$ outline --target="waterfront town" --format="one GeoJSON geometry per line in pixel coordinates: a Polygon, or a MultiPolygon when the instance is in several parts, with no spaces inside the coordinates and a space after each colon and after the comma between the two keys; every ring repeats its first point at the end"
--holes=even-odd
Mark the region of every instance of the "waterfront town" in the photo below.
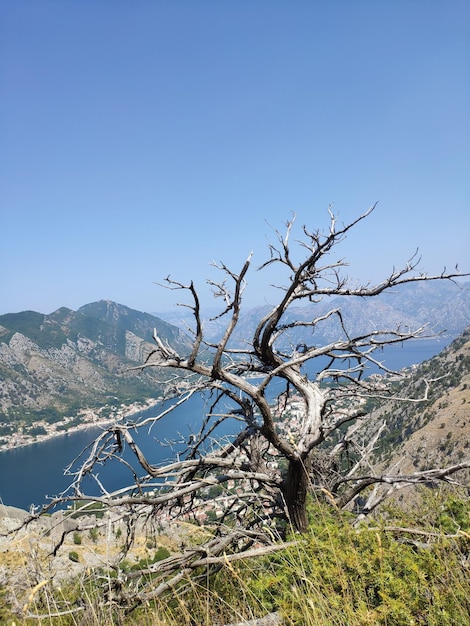
{"type": "Polygon", "coordinates": [[[157,402],[153,399],[134,403],[130,405],[106,406],[96,410],[85,409],[76,416],[72,417],[67,416],[56,422],[50,423],[43,419],[35,421],[28,427],[21,426],[17,428],[15,424],[4,423],[3,427],[12,429],[11,434],[0,436],[0,451],[21,447],[41,442],[70,433],[106,425],[115,421],[120,421],[141,411],[145,411],[157,402]]]}

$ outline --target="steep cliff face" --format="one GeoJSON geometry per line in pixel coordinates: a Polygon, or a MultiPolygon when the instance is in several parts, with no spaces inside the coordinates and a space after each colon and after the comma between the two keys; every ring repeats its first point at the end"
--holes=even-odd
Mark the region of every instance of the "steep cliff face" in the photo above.
{"type": "Polygon", "coordinates": [[[139,373],[131,369],[143,362],[154,346],[152,340],[153,328],[176,349],[185,352],[189,342],[180,330],[154,316],[138,312],[112,302],[104,301],[84,306],[77,312],[62,308],[49,315],[29,312],[0,316],[0,422],[31,420],[38,417],[53,419],[62,414],[72,414],[78,410],[89,407],[95,408],[108,403],[128,402],[158,395],[158,372],[153,369],[139,373]]]}

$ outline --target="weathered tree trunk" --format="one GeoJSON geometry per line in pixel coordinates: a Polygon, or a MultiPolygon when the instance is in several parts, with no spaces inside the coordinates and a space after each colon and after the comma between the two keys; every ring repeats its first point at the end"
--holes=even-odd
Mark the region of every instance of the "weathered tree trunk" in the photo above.
{"type": "Polygon", "coordinates": [[[307,499],[310,483],[309,469],[310,467],[310,457],[303,460],[290,460],[287,473],[283,485],[283,493],[290,521],[296,530],[301,533],[306,532],[308,526],[307,511],[307,499]]]}

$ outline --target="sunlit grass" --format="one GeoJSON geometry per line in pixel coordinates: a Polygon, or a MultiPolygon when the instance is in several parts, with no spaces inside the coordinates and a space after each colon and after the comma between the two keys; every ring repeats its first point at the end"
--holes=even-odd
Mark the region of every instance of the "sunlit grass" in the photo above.
{"type": "MultiPolygon", "coordinates": [[[[6,607],[6,594],[0,595],[0,623],[12,626],[43,624],[54,626],[108,626],[137,624],[141,626],[219,626],[246,621],[274,612],[281,616],[284,624],[312,626],[419,626],[449,626],[470,624],[470,504],[464,497],[428,492],[420,506],[406,512],[392,505],[380,518],[359,527],[354,527],[351,515],[334,510],[329,503],[318,501],[311,503],[309,531],[303,536],[290,534],[295,544],[273,555],[231,563],[227,560],[215,575],[203,570],[182,579],[176,588],[154,601],[125,609],[113,603],[111,595],[116,576],[107,570],[84,572],[59,588],[45,577],[40,580],[29,574],[31,568],[24,568],[25,575],[14,607],[6,607]]],[[[198,542],[204,530],[195,528],[188,536],[198,542]]],[[[38,575],[45,573],[44,564],[38,564],[38,575]]]]}

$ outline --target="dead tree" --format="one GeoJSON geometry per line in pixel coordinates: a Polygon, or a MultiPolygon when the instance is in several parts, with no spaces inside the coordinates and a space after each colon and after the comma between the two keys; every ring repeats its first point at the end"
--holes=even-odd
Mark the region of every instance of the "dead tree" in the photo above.
{"type": "MultiPolygon", "coordinates": [[[[206,340],[198,293],[193,283],[186,285],[167,277],[166,287],[189,294],[193,325],[187,330],[193,334],[190,354],[180,354],[154,334],[155,348],[141,368],[158,367],[169,371],[167,395],[175,401],[157,416],[127,423],[115,423],[94,442],[75,477],[75,499],[85,498],[81,480],[88,474],[97,477],[96,468],[112,459],[122,460],[123,446],[132,450],[144,475],[133,472],[133,484],[112,495],[103,488],[99,501],[116,506],[126,506],[168,515],[195,515],[198,507],[207,507],[207,490],[235,483],[236,489],[221,491],[213,498],[217,503],[220,528],[227,519],[248,529],[261,528],[274,518],[284,516],[299,533],[307,529],[307,498],[313,489],[323,493],[339,507],[351,507],[365,489],[377,483],[391,485],[419,482],[420,478],[376,474],[368,461],[384,426],[379,424],[365,443],[360,436],[368,419],[367,398],[394,396],[381,380],[367,377],[367,368],[372,364],[389,373],[380,360],[380,351],[386,346],[425,336],[426,328],[373,328],[359,334],[346,326],[338,301],[348,297],[371,298],[410,282],[451,279],[467,275],[458,272],[429,275],[420,271],[416,255],[377,284],[354,284],[345,273],[346,263],[331,256],[350,231],[370,214],[374,206],[351,223],[340,226],[331,210],[328,231],[302,229],[301,240],[290,242],[295,219],[288,222],[284,233],[276,232],[277,243],[269,247],[270,257],[259,269],[274,268],[286,282],[278,286],[279,299],[259,321],[251,337],[239,337],[238,332],[245,285],[251,265],[251,254],[237,274],[222,263],[216,266],[222,275],[220,281],[208,281],[216,297],[224,301],[216,321],[224,322],[222,335],[217,343],[206,340]],[[137,443],[133,432],[152,426],[196,393],[203,393],[210,403],[199,432],[188,439],[185,450],[171,464],[152,466],[137,443]],[[213,445],[218,425],[228,420],[238,420],[239,427],[230,441],[213,445]],[[333,341],[317,344],[316,337],[324,325],[335,321],[338,334],[333,341]],[[309,307],[310,318],[297,320],[291,310],[300,305],[309,307]],[[309,364],[319,362],[318,369],[306,369],[309,364]],[[300,330],[305,341],[295,341],[300,330]],[[291,416],[295,401],[296,419],[291,416]],[[273,393],[274,382],[281,382],[273,393]]],[[[405,402],[420,398],[397,398],[405,402]]]]}
{"type": "MultiPolygon", "coordinates": [[[[291,241],[295,219],[289,220],[283,233],[276,232],[277,242],[269,247],[270,257],[259,268],[263,273],[272,267],[279,281],[277,303],[266,308],[249,334],[243,324],[242,307],[245,287],[251,265],[251,254],[238,273],[219,263],[220,281],[208,281],[216,297],[224,301],[219,314],[211,321],[223,329],[218,341],[208,339],[196,287],[167,278],[166,287],[187,296],[192,322],[187,328],[193,339],[189,353],[181,354],[154,333],[155,348],[139,369],[158,367],[166,374],[165,402],[150,415],[115,420],[83,451],[67,471],[73,478],[70,489],[24,521],[22,527],[60,503],[73,502],[74,530],[83,531],[98,527],[108,534],[115,525],[126,526],[122,551],[110,565],[117,576],[103,578],[103,602],[133,609],[164,594],[180,595],[193,588],[194,582],[235,559],[283,550],[285,525],[302,534],[308,528],[308,497],[315,493],[339,509],[355,509],[357,520],[371,512],[389,494],[405,486],[452,480],[453,474],[470,468],[470,457],[448,468],[436,468],[405,475],[393,468],[379,468],[373,464],[373,453],[388,425],[376,419],[370,405],[378,400],[415,403],[426,400],[433,381],[425,379],[421,396],[400,395],[386,377],[368,376],[371,366],[392,374],[381,359],[382,348],[429,335],[426,327],[369,328],[363,332],[349,326],[340,304],[348,298],[372,298],[408,283],[468,276],[458,272],[429,275],[420,271],[416,255],[377,284],[354,283],[345,273],[346,263],[336,256],[339,245],[354,227],[370,214],[374,206],[351,223],[340,226],[331,210],[328,231],[302,229],[298,241],[291,241]],[[134,537],[169,527],[173,520],[204,521],[205,540],[188,545],[183,536],[180,553],[125,573],[118,565],[131,548],[134,537]],[[188,406],[201,393],[206,407],[198,414],[200,429],[187,436],[179,435],[171,462],[155,463],[139,443],[142,436],[159,439],[159,423],[171,419],[180,405],[188,406]],[[127,469],[129,478],[118,491],[109,491],[99,475],[102,464],[119,463],[127,469]],[[220,438],[220,428],[229,424],[231,436],[220,438]]],[[[65,529],[51,554],[56,554],[67,535],[65,529]]]]}

